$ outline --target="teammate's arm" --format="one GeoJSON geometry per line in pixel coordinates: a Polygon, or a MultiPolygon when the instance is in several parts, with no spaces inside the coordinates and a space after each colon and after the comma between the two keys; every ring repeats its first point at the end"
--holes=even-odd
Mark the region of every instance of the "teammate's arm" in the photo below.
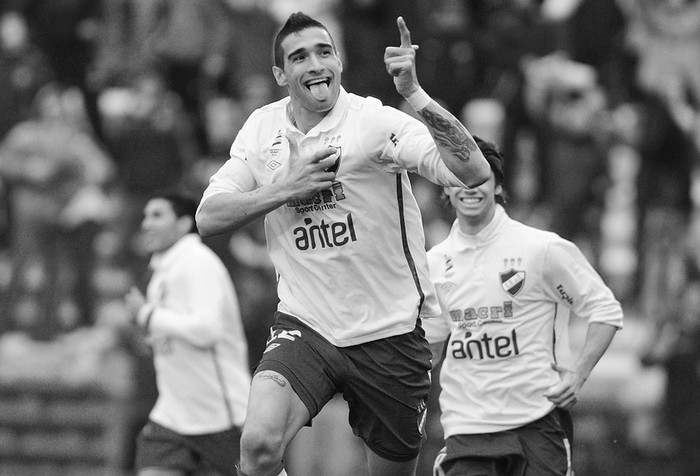
{"type": "Polygon", "coordinates": [[[606,351],[619,328],[610,324],[598,322],[591,322],[588,326],[585,341],[580,353],[572,369],[568,369],[556,365],[552,366],[560,374],[560,382],[545,395],[548,399],[559,407],[569,410],[577,401],[579,391],[589,376],[594,367],[606,351]]]}
{"type": "Polygon", "coordinates": [[[415,53],[419,46],[411,44],[410,33],[402,17],[398,17],[397,21],[401,42],[400,47],[386,47],[384,59],[387,71],[393,76],[396,89],[416,111],[429,130],[446,166],[468,187],[475,187],[487,181],[490,175],[490,167],[468,130],[449,112],[432,99],[419,85],[415,68],[415,53]]]}

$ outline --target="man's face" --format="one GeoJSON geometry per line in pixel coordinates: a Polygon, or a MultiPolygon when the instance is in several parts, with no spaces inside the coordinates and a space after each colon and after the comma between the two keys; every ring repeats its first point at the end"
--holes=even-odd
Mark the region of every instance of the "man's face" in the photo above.
{"type": "Polygon", "coordinates": [[[141,226],[144,247],[147,252],[152,253],[162,252],[170,247],[189,231],[189,217],[184,216],[179,218],[176,215],[169,201],[159,198],[153,198],[147,203],[144,209],[144,215],[141,226]]]}
{"type": "Polygon", "coordinates": [[[275,66],[273,71],[278,84],[287,87],[293,102],[312,112],[326,112],[334,106],[339,93],[342,68],[342,64],[335,50],[330,36],[327,31],[321,28],[311,27],[287,36],[281,43],[283,53],[284,65],[283,69],[275,66]]]}
{"type": "Polygon", "coordinates": [[[496,184],[495,177],[493,171],[488,181],[478,187],[471,189],[459,187],[449,187],[445,189],[451,204],[460,220],[464,220],[472,226],[487,224],[491,219],[495,211],[496,203],[496,194],[501,193],[501,186],[496,184]]]}

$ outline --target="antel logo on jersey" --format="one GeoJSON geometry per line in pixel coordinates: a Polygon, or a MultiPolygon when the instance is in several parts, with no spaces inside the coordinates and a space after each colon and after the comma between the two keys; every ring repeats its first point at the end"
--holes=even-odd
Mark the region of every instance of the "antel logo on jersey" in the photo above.
{"type": "Polygon", "coordinates": [[[329,248],[337,246],[343,246],[351,242],[357,241],[356,235],[353,222],[352,213],[347,213],[345,221],[333,222],[328,223],[324,218],[317,224],[309,217],[304,218],[304,226],[300,226],[293,229],[297,249],[304,251],[311,249],[324,248],[329,248]]]}
{"type": "Polygon", "coordinates": [[[480,338],[472,338],[472,332],[466,332],[463,340],[455,339],[450,342],[452,356],[456,359],[465,359],[478,360],[508,358],[519,354],[519,350],[516,332],[514,328],[509,334],[492,336],[485,332],[480,338]]]}

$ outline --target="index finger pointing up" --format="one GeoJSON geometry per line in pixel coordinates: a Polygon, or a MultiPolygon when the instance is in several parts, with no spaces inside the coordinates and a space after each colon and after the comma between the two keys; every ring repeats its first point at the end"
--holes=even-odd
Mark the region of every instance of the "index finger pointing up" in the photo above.
{"type": "Polygon", "coordinates": [[[404,20],[400,15],[397,19],[397,25],[399,30],[401,41],[400,47],[405,48],[410,48],[412,45],[411,40],[410,33],[404,20]]]}

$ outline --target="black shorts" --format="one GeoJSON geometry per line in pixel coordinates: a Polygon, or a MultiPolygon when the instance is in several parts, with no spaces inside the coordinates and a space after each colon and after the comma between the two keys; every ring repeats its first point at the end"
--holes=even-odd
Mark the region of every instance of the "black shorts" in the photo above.
{"type": "Polygon", "coordinates": [[[149,421],[140,432],[137,437],[135,466],[137,470],[148,468],[163,468],[180,470],[188,473],[198,471],[215,470],[224,476],[237,476],[235,466],[239,464],[240,456],[240,439],[241,433],[239,428],[234,428],[221,432],[199,435],[182,435],[174,432],[156,423],[149,421]]]}
{"type": "Polygon", "coordinates": [[[571,447],[573,436],[570,414],[565,410],[556,409],[540,419],[516,429],[493,433],[458,435],[447,437],[446,446],[437,457],[434,472],[436,476],[563,476],[571,472],[571,447]]]}
{"type": "Polygon", "coordinates": [[[355,435],[361,438],[370,449],[381,457],[393,461],[409,461],[417,457],[423,442],[427,400],[430,389],[431,352],[423,330],[419,324],[409,333],[349,347],[337,347],[294,317],[278,312],[267,347],[255,371],[272,370],[284,376],[304,403],[312,419],[335,394],[341,393],[349,406],[349,421],[355,435]]]}

